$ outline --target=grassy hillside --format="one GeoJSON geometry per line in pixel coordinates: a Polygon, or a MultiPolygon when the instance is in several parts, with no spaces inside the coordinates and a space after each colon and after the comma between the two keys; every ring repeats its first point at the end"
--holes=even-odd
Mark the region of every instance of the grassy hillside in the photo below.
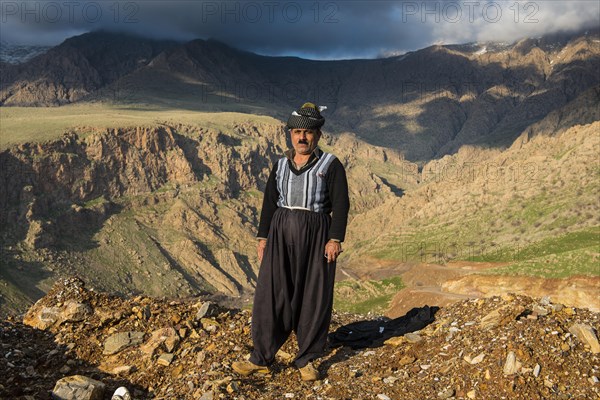
{"type": "Polygon", "coordinates": [[[559,236],[545,239],[525,247],[472,258],[476,261],[512,261],[512,265],[487,271],[489,273],[515,275],[527,275],[551,278],[564,278],[575,275],[600,276],[600,226],[567,233],[559,236]],[[507,253],[512,253],[509,257],[507,253]]]}
{"type": "MultiPolygon", "coordinates": [[[[87,127],[96,129],[150,126],[162,123],[179,124],[196,124],[208,129],[223,130],[237,122],[246,121],[257,123],[270,123],[279,124],[280,122],[266,116],[228,112],[222,112],[216,113],[188,110],[184,107],[179,109],[167,106],[159,107],[155,105],[147,107],[142,104],[127,106],[99,102],[71,104],[59,107],[0,107],[0,150],[17,143],[31,142],[38,143],[58,138],[66,131],[78,127],[78,133],[86,131],[80,127],[87,127]]],[[[88,134],[94,131],[88,128],[88,134]]]]}

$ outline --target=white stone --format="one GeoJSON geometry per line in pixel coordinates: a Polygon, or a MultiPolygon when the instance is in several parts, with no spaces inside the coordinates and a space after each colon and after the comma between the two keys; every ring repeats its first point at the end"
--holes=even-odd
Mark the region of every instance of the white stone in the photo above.
{"type": "Polygon", "coordinates": [[[415,333],[408,333],[404,335],[405,339],[410,343],[417,343],[421,341],[422,339],[420,335],[415,333]]]}
{"type": "Polygon", "coordinates": [[[537,378],[539,375],[541,370],[541,366],[538,364],[536,364],[533,370],[533,375],[537,378]]]}
{"type": "Polygon", "coordinates": [[[514,352],[510,351],[507,355],[503,370],[504,375],[511,375],[517,372],[518,370],[517,361],[516,356],[514,352]]]}
{"type": "Polygon", "coordinates": [[[480,353],[480,354],[473,358],[472,358],[469,356],[465,356],[464,359],[468,363],[473,365],[482,362],[485,357],[485,353],[480,353]]]}

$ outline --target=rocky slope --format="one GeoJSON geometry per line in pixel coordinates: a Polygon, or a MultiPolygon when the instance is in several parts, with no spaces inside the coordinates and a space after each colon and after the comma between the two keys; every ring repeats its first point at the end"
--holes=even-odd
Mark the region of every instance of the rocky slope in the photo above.
{"type": "MultiPolygon", "coordinates": [[[[196,293],[219,293],[233,298],[252,294],[257,273],[254,237],[263,189],[272,164],[286,146],[284,133],[279,122],[260,124],[238,121],[221,130],[192,125],[164,124],[104,130],[82,127],[75,128],[61,139],[45,143],[14,146],[0,153],[0,180],[7,189],[0,194],[0,222],[6,268],[2,272],[3,285],[0,289],[3,312],[18,312],[26,302],[35,301],[57,276],[79,274],[98,287],[117,293],[144,293],[148,295],[184,296],[196,293]]],[[[336,147],[336,154],[347,164],[349,177],[359,184],[352,188],[354,214],[381,204],[400,187],[416,186],[416,165],[412,174],[393,173],[394,166],[409,165],[397,152],[363,144],[351,135],[323,138],[323,148],[336,147]]]]}
{"type": "Polygon", "coordinates": [[[239,295],[242,287],[251,287],[255,274],[248,262],[241,259],[237,243],[251,240],[251,226],[255,219],[243,221],[245,215],[255,215],[256,201],[238,207],[218,220],[214,212],[220,202],[255,186],[274,155],[276,139],[257,141],[254,146],[233,148],[228,141],[234,138],[214,132],[193,131],[193,139],[170,127],[139,128],[126,131],[116,130],[96,133],[80,140],[75,133],[45,146],[27,146],[2,153],[3,182],[14,190],[3,192],[2,218],[6,228],[3,232],[9,243],[22,243],[32,249],[56,249],[68,252],[88,250],[85,261],[71,259],[70,263],[48,253],[50,267],[63,274],[71,267],[80,272],[91,275],[96,283],[106,282],[112,289],[122,293],[135,288],[156,294],[190,290],[219,291],[227,295],[239,295]],[[210,249],[206,246],[224,242],[227,229],[220,226],[225,219],[236,233],[242,230],[230,249],[210,249]],[[140,210],[147,206],[138,218],[119,218],[129,210],[140,210]],[[165,225],[178,234],[174,237],[168,232],[154,230],[165,225]],[[227,162],[232,158],[239,160],[234,166],[227,162]],[[169,191],[160,192],[167,184],[169,191]],[[231,249],[238,249],[236,258],[231,249]],[[179,196],[180,190],[188,194],[179,196]],[[208,184],[211,179],[218,184],[208,184]]]}
{"type": "Polygon", "coordinates": [[[464,146],[455,154],[431,161],[422,168],[419,187],[403,196],[391,199],[355,218],[349,240],[359,244],[349,256],[359,264],[362,256],[377,254],[381,258],[409,261],[444,263],[453,259],[476,259],[487,253],[497,253],[497,258],[482,261],[519,261],[520,251],[543,237],[555,237],[598,225],[598,202],[597,155],[600,150],[598,139],[600,91],[597,87],[587,91],[577,98],[526,129],[506,151],[464,146]],[[380,227],[383,233],[375,240],[366,241],[359,239],[368,237],[367,221],[380,227]]]}
{"type": "MultiPolygon", "coordinates": [[[[302,383],[292,363],[295,346],[293,336],[281,349],[269,375],[241,378],[231,370],[230,363],[244,357],[251,347],[250,331],[251,315],[248,311],[224,308],[200,298],[174,300],[139,297],[124,299],[95,291],[76,278],[60,280],[45,297],[29,310],[23,321],[5,320],[0,322],[2,344],[0,397],[17,399],[48,399],[53,390],[60,390],[59,380],[76,375],[95,380],[103,392],[96,398],[107,399],[118,386],[127,386],[136,399],[217,399],[269,399],[292,398],[351,399],[532,399],[597,398],[600,394],[600,346],[596,335],[600,326],[600,314],[555,303],[546,298],[538,299],[509,295],[460,302],[436,312],[434,322],[420,331],[392,337],[384,342],[376,340],[369,348],[330,347],[318,366],[323,379],[313,383],[302,383]]],[[[350,323],[366,320],[364,316],[335,313],[331,331],[350,323]]]]}

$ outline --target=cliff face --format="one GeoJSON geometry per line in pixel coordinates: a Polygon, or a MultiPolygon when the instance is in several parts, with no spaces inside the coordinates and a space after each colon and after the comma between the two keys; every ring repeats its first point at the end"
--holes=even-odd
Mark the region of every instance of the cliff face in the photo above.
{"type": "MultiPolygon", "coordinates": [[[[211,176],[224,183],[225,191],[234,193],[256,187],[263,171],[273,158],[276,144],[258,139],[254,147],[242,146],[231,146],[236,139],[220,133],[185,127],[184,134],[168,126],[112,129],[104,131],[79,132],[86,135],[83,139],[73,132],[56,141],[42,144],[24,144],[0,153],[1,179],[5,187],[10,188],[0,194],[1,223],[13,226],[28,213],[44,215],[62,205],[80,205],[103,196],[107,199],[111,199],[153,192],[168,184],[173,186],[190,185],[208,180],[211,176]],[[16,206],[28,206],[27,211],[14,213],[16,206]]],[[[245,127],[239,127],[239,133],[246,133],[245,127]]]]}
{"type": "Polygon", "coordinates": [[[22,202],[22,192],[27,186],[35,198],[43,197],[47,204],[74,203],[82,203],[102,195],[111,197],[148,192],[156,189],[170,180],[180,183],[195,181],[202,178],[201,165],[196,165],[198,173],[194,172],[193,159],[188,161],[170,129],[148,129],[138,128],[131,131],[115,130],[94,134],[87,140],[80,140],[76,133],[72,133],[57,141],[42,145],[24,144],[15,150],[2,152],[1,157],[3,181],[12,190],[4,192],[0,200],[4,210],[9,206],[22,202]]]}
{"type": "MultiPolygon", "coordinates": [[[[265,127],[261,133],[240,123],[230,137],[219,132],[187,127],[156,126],[89,132],[69,133],[59,140],[43,144],[25,144],[0,153],[0,179],[6,189],[0,196],[0,219],[4,243],[10,248],[49,253],[41,257],[60,272],[71,267],[85,276],[92,275],[119,291],[134,290],[174,294],[184,285],[177,282],[166,283],[164,289],[160,285],[176,277],[184,282],[188,290],[214,291],[237,296],[244,287],[252,288],[255,275],[240,248],[211,250],[207,246],[226,243],[227,233],[240,236],[234,242],[250,237],[256,202],[237,201],[237,208],[250,216],[232,216],[227,223],[214,216],[215,208],[264,183],[266,167],[275,156],[277,140],[266,140],[265,135],[273,138],[279,133],[275,127],[265,127]],[[160,232],[164,225],[178,232],[178,238],[172,243],[160,232]],[[164,279],[148,287],[153,274],[165,275],[164,279]],[[83,252],[84,261],[71,256],[83,252]],[[251,145],[239,145],[244,137],[251,145]],[[145,266],[141,257],[149,258],[145,266]]],[[[15,258],[7,257],[8,263],[21,261],[16,250],[15,258]]]]}
{"type": "MultiPolygon", "coordinates": [[[[0,181],[7,189],[0,194],[0,217],[3,244],[8,265],[6,280],[13,290],[4,293],[7,311],[24,301],[14,293],[27,294],[33,300],[38,286],[44,288],[53,276],[76,273],[87,278],[99,287],[119,293],[141,292],[154,295],[185,296],[197,293],[216,293],[236,297],[252,294],[258,270],[254,237],[262,198],[261,193],[273,164],[286,147],[286,134],[280,125],[238,121],[222,130],[193,125],[169,124],[112,129],[75,128],[58,140],[39,144],[26,143],[0,152],[0,181]],[[19,283],[19,271],[24,269],[30,280],[19,283]]],[[[361,183],[353,186],[353,213],[361,212],[397,195],[395,189],[416,183],[416,165],[410,175],[396,174],[381,168],[386,162],[391,166],[407,163],[395,152],[367,145],[349,135],[338,138],[323,137],[323,148],[332,150],[348,167],[349,180],[361,183]]]]}

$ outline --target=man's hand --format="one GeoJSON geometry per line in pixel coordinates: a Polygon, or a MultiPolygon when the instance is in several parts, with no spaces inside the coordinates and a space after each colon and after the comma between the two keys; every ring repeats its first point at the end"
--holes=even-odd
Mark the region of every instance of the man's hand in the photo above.
{"type": "Polygon", "coordinates": [[[343,251],[340,242],[332,240],[331,240],[329,241],[328,241],[325,247],[325,256],[327,259],[329,264],[335,262],[340,253],[343,251]]]}
{"type": "Polygon", "coordinates": [[[257,247],[257,252],[259,263],[259,264],[262,263],[263,255],[264,255],[264,251],[266,247],[267,240],[265,239],[259,239],[257,247]]]}

